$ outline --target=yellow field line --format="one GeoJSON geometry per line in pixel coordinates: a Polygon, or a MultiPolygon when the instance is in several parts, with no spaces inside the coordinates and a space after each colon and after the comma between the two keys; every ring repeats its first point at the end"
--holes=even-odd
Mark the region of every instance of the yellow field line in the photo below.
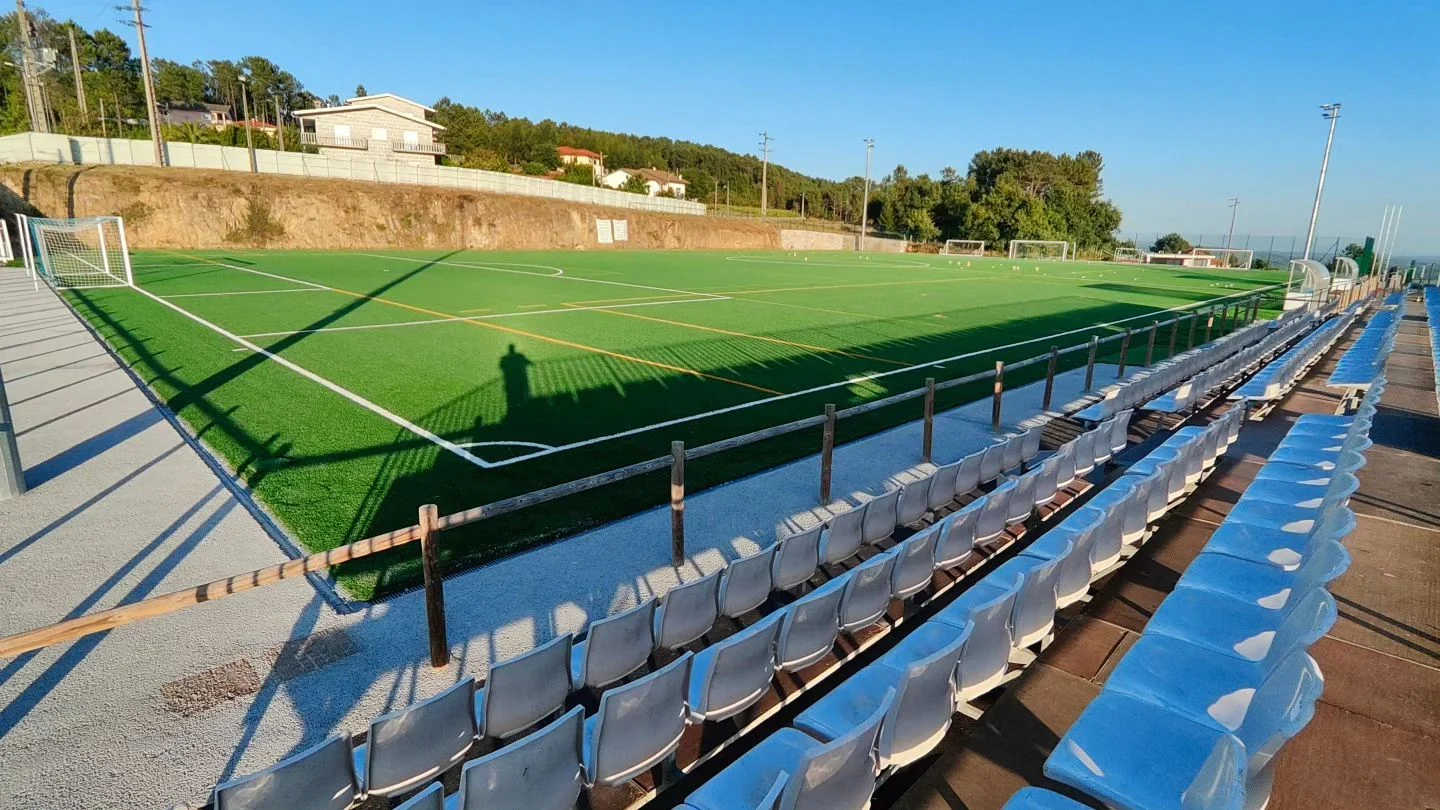
{"type": "MultiPolygon", "coordinates": [[[[774,396],[783,395],[783,392],[725,377],[714,375],[688,368],[645,359],[527,331],[483,321],[455,321],[476,327],[524,337],[593,353],[638,364],[734,385],[774,396]]],[[[455,315],[327,285],[317,285],[329,290],[363,300],[372,301],[440,318],[455,319],[455,315]]],[[[229,265],[202,257],[196,257],[175,253],[182,256],[232,269],[229,265]]]]}
{"type": "Polygon", "coordinates": [[[849,352],[843,350],[808,344],[767,336],[734,331],[625,312],[613,310],[597,310],[600,312],[686,328],[783,345],[818,352],[836,354],[852,358],[901,366],[907,366],[911,364],[885,358],[849,352]]]}
{"type": "Polygon", "coordinates": [[[700,295],[714,297],[711,293],[673,293],[669,294],[599,299],[571,302],[564,302],[562,306],[601,304],[620,302],[652,300],[675,297],[686,301],[685,295],[700,295]]]}

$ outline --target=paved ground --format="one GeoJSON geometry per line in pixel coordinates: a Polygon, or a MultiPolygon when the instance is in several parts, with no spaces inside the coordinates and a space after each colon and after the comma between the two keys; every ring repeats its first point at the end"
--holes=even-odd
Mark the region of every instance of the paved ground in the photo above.
{"type": "MultiPolygon", "coordinates": [[[[417,593],[339,616],[309,582],[296,580],[4,662],[0,671],[0,807],[93,808],[163,807],[201,799],[216,780],[263,767],[338,730],[361,731],[372,717],[433,693],[504,658],[722,566],[726,560],[756,550],[779,530],[812,523],[826,513],[814,506],[819,461],[812,457],[691,497],[686,505],[690,563],[679,573],[669,565],[669,511],[658,509],[446,581],[455,666],[439,672],[425,666],[423,606],[417,593]]],[[[0,270],[0,360],[32,492],[0,506],[0,593],[12,596],[0,616],[0,636],[282,561],[287,556],[256,516],[63,304],[13,270],[0,270]]],[[[921,427],[911,424],[837,449],[833,492],[844,501],[855,503],[884,490],[892,474],[917,469],[921,427]]],[[[988,441],[989,401],[948,412],[937,419],[936,458],[953,460],[988,441]]],[[[1041,388],[1031,385],[1006,394],[1007,422],[1038,413],[1041,388]]],[[[1082,372],[1057,377],[1057,401],[1079,397],[1082,372]]],[[[1115,370],[1101,366],[1096,381],[1109,382],[1115,370]]]]}
{"type": "MultiPolygon", "coordinates": [[[[1440,415],[1436,411],[1433,366],[1421,307],[1412,303],[1387,369],[1390,382],[1371,433],[1375,442],[1351,505],[1362,517],[1346,544],[1354,557],[1351,569],[1332,588],[1340,607],[1340,621],[1311,651],[1326,676],[1326,688],[1313,722],[1280,753],[1271,808],[1440,808],[1440,651],[1440,520],[1434,494],[1440,478],[1440,415]]],[[[1177,514],[1161,522],[1157,534],[1064,632],[1038,662],[1002,694],[980,722],[954,728],[937,756],[876,805],[904,810],[998,810],[1019,787],[1035,784],[1067,792],[1043,777],[1042,765],[1060,738],[1094,696],[1146,622],[1296,418],[1303,413],[1333,413],[1340,398],[1323,385],[1347,340],[1263,423],[1250,422],[1217,471],[1177,514]]]]}

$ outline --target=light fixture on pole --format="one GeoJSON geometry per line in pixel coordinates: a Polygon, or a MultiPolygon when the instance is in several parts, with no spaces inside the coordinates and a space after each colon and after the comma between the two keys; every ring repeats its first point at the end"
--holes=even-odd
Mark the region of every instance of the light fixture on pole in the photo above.
{"type": "Polygon", "coordinates": [[[251,128],[251,119],[248,98],[249,77],[241,74],[237,77],[241,85],[242,110],[244,119],[244,125],[251,173],[258,173],[258,166],[251,128]]]}
{"type": "Polygon", "coordinates": [[[1335,131],[1337,121],[1340,116],[1341,104],[1337,103],[1321,105],[1322,116],[1330,122],[1329,130],[1317,187],[1317,191],[1312,209],[1303,255],[1303,259],[1310,259],[1312,251],[1316,228],[1335,131]]]}
{"type": "MultiPolygon", "coordinates": [[[[1232,197],[1229,202],[1229,206],[1232,210],[1232,215],[1230,225],[1225,244],[1225,248],[1228,252],[1232,246],[1236,217],[1240,201],[1238,197],[1232,197]]],[[[1228,255],[1227,257],[1227,267],[1228,265],[1228,255]]]]}
{"type": "Polygon", "coordinates": [[[857,250],[863,250],[866,230],[868,207],[868,195],[870,184],[871,165],[873,149],[875,142],[874,138],[867,138],[863,141],[866,145],[866,164],[864,180],[864,188],[862,196],[862,205],[860,211],[860,224],[859,239],[857,245],[857,250]]]}

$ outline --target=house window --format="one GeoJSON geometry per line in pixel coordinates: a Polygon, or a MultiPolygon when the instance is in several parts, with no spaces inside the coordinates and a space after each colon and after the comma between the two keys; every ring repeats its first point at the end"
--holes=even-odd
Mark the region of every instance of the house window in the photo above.
{"type": "Polygon", "coordinates": [[[352,137],[351,128],[349,125],[341,124],[336,124],[334,127],[334,138],[339,139],[347,140],[352,137]]]}
{"type": "Polygon", "coordinates": [[[418,133],[414,131],[405,131],[403,134],[404,143],[408,145],[418,145],[420,141],[418,133]]]}
{"type": "Polygon", "coordinates": [[[388,131],[384,128],[377,127],[372,129],[372,139],[379,141],[388,141],[388,131]]]}

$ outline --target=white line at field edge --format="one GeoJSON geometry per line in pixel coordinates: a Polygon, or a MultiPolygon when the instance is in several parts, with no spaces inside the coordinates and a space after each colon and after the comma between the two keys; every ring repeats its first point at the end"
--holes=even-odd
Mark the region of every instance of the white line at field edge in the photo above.
{"type": "MultiPolygon", "coordinates": [[[[571,281],[608,285],[675,293],[693,296],[703,296],[718,297],[711,293],[596,279],[569,275],[559,274],[541,274],[509,269],[502,267],[480,264],[419,259],[381,254],[357,253],[355,255],[381,259],[404,261],[430,265],[439,265],[471,269],[479,269],[545,278],[555,278],[571,281]]],[[[541,265],[514,265],[542,267],[541,265]]]]}
{"type": "Polygon", "coordinates": [[[268,290],[259,290],[201,293],[181,294],[158,296],[166,300],[188,298],[237,296],[242,295],[254,295],[278,293],[317,292],[326,291],[316,288],[303,288],[268,290]]]}
{"type": "Polygon", "coordinates": [[[310,371],[214,324],[144,289],[136,287],[137,291],[171,309],[254,352],[259,354],[322,386],[402,428],[441,447],[479,467],[487,469],[495,466],[453,443],[310,371]]]}

